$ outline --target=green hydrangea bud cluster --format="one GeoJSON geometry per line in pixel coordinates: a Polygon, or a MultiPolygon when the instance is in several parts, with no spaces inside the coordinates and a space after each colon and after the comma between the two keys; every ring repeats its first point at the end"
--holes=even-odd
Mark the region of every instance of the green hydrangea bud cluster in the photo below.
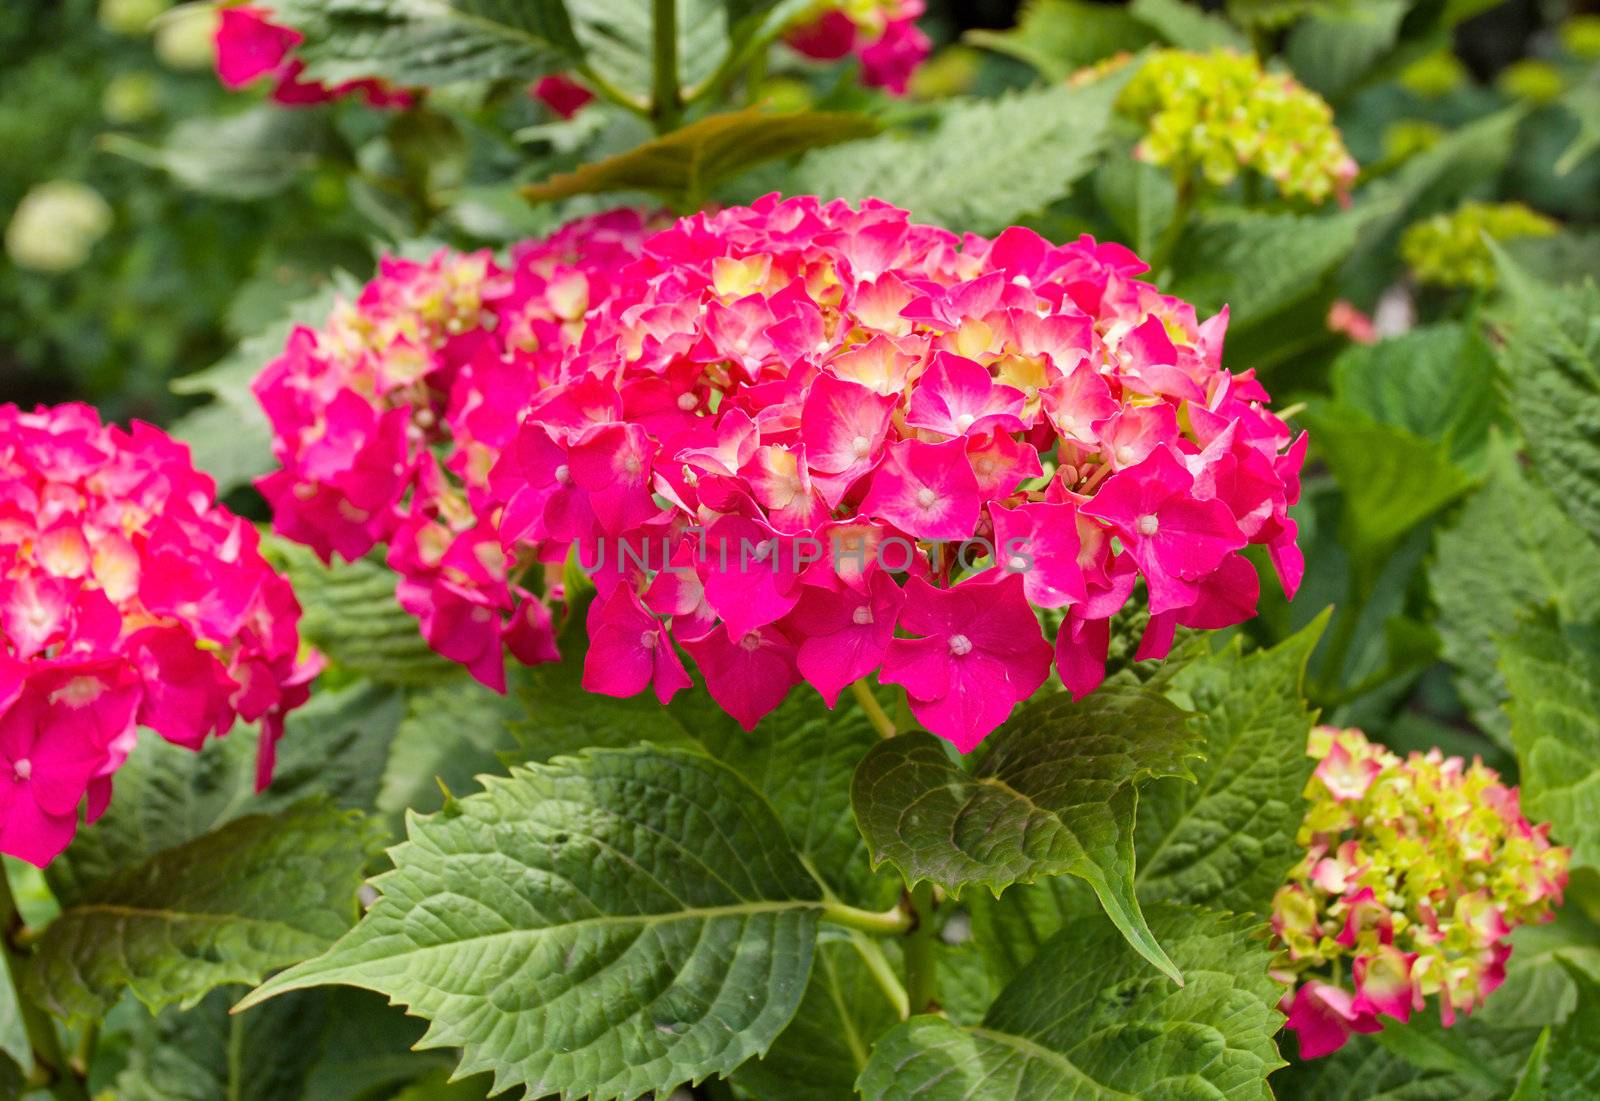
{"type": "Polygon", "coordinates": [[[1512,928],[1551,919],[1567,882],[1569,850],[1548,843],[1548,824],[1533,825],[1521,813],[1518,791],[1480,761],[1444,756],[1438,749],[1401,758],[1353,729],[1317,727],[1307,749],[1318,763],[1304,794],[1311,804],[1296,839],[1307,853],[1274,898],[1272,923],[1281,949],[1278,972],[1296,989],[1285,999],[1290,1028],[1298,1033],[1303,1058],[1335,1051],[1351,1032],[1376,1032],[1383,1016],[1403,1021],[1436,996],[1445,1026],[1478,1006],[1503,981],[1512,928]]]}
{"type": "Polygon", "coordinates": [[[1560,29],[1560,40],[1566,51],[1575,57],[1584,60],[1600,60],[1600,15],[1584,15],[1571,18],[1560,29]]]}
{"type": "Polygon", "coordinates": [[[1560,70],[1553,64],[1547,61],[1529,58],[1518,61],[1505,68],[1495,80],[1497,89],[1510,98],[1538,105],[1549,103],[1558,98],[1565,89],[1565,81],[1560,70]]]}
{"type": "Polygon", "coordinates": [[[1487,289],[1495,285],[1495,264],[1484,237],[1496,241],[1556,234],[1559,224],[1520,203],[1466,202],[1452,212],[1440,214],[1409,226],[1400,242],[1401,258],[1419,282],[1436,286],[1487,289]]]}
{"type": "Polygon", "coordinates": [[[1182,180],[1197,174],[1213,186],[1226,186],[1248,169],[1272,181],[1281,195],[1320,204],[1332,195],[1345,199],[1359,169],[1342,141],[1329,104],[1285,74],[1264,71],[1256,57],[1219,49],[1206,54],[1162,49],[1146,60],[1119,99],[1119,110],[1146,129],[1135,153],[1143,161],[1169,167],[1182,180]]]}
{"type": "Polygon", "coordinates": [[[1465,67],[1449,50],[1441,50],[1414,60],[1402,70],[1398,78],[1401,85],[1414,94],[1425,99],[1438,99],[1450,94],[1463,86],[1470,79],[1465,67]]]}
{"type": "Polygon", "coordinates": [[[1434,123],[1422,120],[1404,119],[1391,124],[1383,133],[1383,156],[1387,162],[1400,162],[1427,150],[1438,144],[1446,135],[1444,128],[1434,123]]]}

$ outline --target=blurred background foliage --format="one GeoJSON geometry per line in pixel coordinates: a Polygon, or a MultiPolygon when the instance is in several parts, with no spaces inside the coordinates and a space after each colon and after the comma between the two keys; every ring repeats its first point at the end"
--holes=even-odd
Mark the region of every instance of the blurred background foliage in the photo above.
{"type": "MultiPolygon", "coordinates": [[[[538,230],[575,206],[530,210],[514,186],[632,146],[648,136],[638,118],[586,111],[562,121],[515,84],[472,81],[439,89],[409,111],[378,111],[352,101],[289,109],[221,88],[213,71],[210,5],[153,0],[9,0],[0,16],[0,218],[7,230],[0,272],[0,389],[9,401],[90,400],[114,417],[138,416],[168,424],[192,403],[169,388],[173,379],[211,364],[339,271],[366,273],[378,252],[412,241],[497,245],[538,230]]],[[[1271,21],[1240,21],[1237,0],[1228,12],[1308,85],[1328,98],[1367,182],[1396,176],[1451,132],[1517,103],[1528,113],[1516,127],[1514,157],[1504,132],[1487,130],[1470,142],[1477,172],[1442,172],[1412,212],[1433,213],[1457,198],[1513,195],[1570,224],[1600,218],[1600,157],[1555,167],[1573,148],[1581,124],[1569,104],[1593,62],[1594,38],[1563,42],[1566,6],[1522,0],[1491,6],[1483,0],[1274,0],[1271,21]]],[[[767,104],[860,110],[914,127],[929,116],[929,102],[954,94],[986,94],[1064,75],[1113,51],[1177,38],[1168,4],[1103,5],[1085,0],[1028,0],[1019,14],[1012,0],[943,0],[921,21],[937,48],[903,101],[861,87],[833,67],[791,63],[746,93],[767,104]]],[[[1163,201],[1161,184],[1132,162],[1107,161],[1095,183],[1032,218],[1047,233],[1089,228],[1135,245],[1150,212],[1095,200],[1113,191],[1163,201]]],[[[1370,308],[1395,275],[1393,249],[1347,266],[1342,295],[1370,308]]],[[[1595,260],[1595,238],[1565,236],[1544,250],[1569,265],[1595,260]]],[[[758,170],[730,198],[784,182],[758,170]]]]}

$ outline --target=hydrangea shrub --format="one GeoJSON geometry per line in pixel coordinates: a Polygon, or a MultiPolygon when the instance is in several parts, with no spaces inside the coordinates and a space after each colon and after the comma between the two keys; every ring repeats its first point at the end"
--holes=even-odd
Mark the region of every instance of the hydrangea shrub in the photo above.
{"type": "MultiPolygon", "coordinates": [[[[94,234],[20,207],[35,259],[70,237],[74,262],[0,273],[30,303],[66,303],[102,272],[127,272],[107,311],[178,345],[138,304],[201,280],[168,248],[128,250],[129,228],[178,208],[224,252],[265,205],[291,233],[236,256],[247,289],[212,329],[257,335],[181,384],[169,432],[87,405],[0,406],[0,851],[15,857],[0,879],[0,1097],[422,1101],[520,1095],[594,1101],[980,1101],[1589,1097],[1596,1072],[1600,721],[1600,379],[1592,257],[1595,72],[1582,18],[1542,31],[1498,73],[1442,50],[1465,7],[1029,3],[1014,30],[953,37],[952,11],[913,0],[711,4],[674,0],[281,0],[184,6],[129,0],[99,13],[121,45],[98,150],[170,197],[132,204],[116,173],[67,162],[107,199],[94,234]],[[189,73],[150,84],[141,51],[189,73]],[[208,94],[218,117],[183,117],[208,94]]],[[[82,327],[83,306],[25,315],[58,333],[82,327]]],[[[61,133],[51,98],[26,106],[61,133]]]]}

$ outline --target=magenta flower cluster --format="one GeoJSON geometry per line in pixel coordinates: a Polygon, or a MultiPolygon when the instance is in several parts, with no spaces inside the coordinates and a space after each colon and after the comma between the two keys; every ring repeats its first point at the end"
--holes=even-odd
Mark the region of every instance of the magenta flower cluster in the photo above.
{"type": "Polygon", "coordinates": [[[551,608],[563,599],[560,566],[575,557],[594,580],[585,686],[622,697],[652,686],[663,702],[691,682],[678,646],[698,665],[713,698],[749,728],[805,680],[832,705],[844,687],[871,674],[905,687],[913,714],[928,728],[969,751],[1056,670],[1074,695],[1091,691],[1104,676],[1110,621],[1143,580],[1151,615],[1140,656],[1163,656],[1177,627],[1222,628],[1253,615],[1260,583],[1243,549],[1261,544],[1292,594],[1304,569],[1289,516],[1304,452],[1252,376],[1221,367],[1226,312],[1200,323],[1192,307],[1136,278],[1146,267],[1127,249],[1085,238],[1060,247],[1017,227],[992,240],[916,224],[893,206],[768,197],[751,206],[692,216],[652,234],[641,216],[624,211],[582,221],[515,251],[505,270],[483,254],[385,263],[379,278],[318,331],[300,329],[256,383],[284,468],[262,481],[280,532],[329,556],[357,557],[386,541],[401,598],[435,649],[503,689],[503,648],[525,663],[556,658],[551,608]]]}
{"type": "Polygon", "coordinates": [[[861,84],[882,89],[895,96],[907,95],[912,77],[929,55],[933,44],[916,22],[926,11],[925,0],[870,0],[866,3],[849,3],[839,6],[829,3],[817,4],[784,33],[784,42],[801,54],[816,60],[837,60],[854,54],[861,67],[861,84]]]}
{"type": "Polygon", "coordinates": [[[362,79],[331,85],[304,77],[305,63],[293,54],[305,37],[293,28],[275,22],[270,11],[258,7],[245,5],[225,7],[218,14],[214,40],[217,75],[225,87],[236,90],[260,81],[271,80],[270,98],[277,103],[292,106],[316,105],[358,95],[374,108],[408,108],[415,100],[413,93],[376,79],[362,79]]]}
{"type": "Polygon", "coordinates": [[[304,701],[318,662],[300,654],[299,607],[287,582],[260,556],[256,528],[215,504],[213,481],[193,468],[187,448],[148,425],[105,426],[88,406],[68,405],[29,413],[0,404],[0,850],[43,867],[73,839],[83,805],[91,822],[108,806],[113,776],[134,745],[139,724],[191,750],[228,731],[236,719],[261,722],[258,782],[267,782],[286,713],[304,701]]]}

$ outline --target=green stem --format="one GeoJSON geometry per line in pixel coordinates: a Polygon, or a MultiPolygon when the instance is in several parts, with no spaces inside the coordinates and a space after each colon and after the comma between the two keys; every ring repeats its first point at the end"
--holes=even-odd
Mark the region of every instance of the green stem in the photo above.
{"type": "Polygon", "coordinates": [[[586,63],[577,66],[575,71],[598,96],[639,116],[647,117],[651,114],[649,105],[637,97],[617,87],[591,66],[586,63]]]}
{"type": "Polygon", "coordinates": [[[905,985],[910,1012],[914,1014],[938,1011],[938,979],[934,954],[936,930],[934,918],[935,909],[932,884],[924,880],[909,892],[909,905],[916,923],[909,933],[904,943],[905,985]]]}
{"type": "Polygon", "coordinates": [[[859,705],[874,727],[883,738],[893,738],[897,732],[893,721],[876,699],[869,684],[864,678],[852,683],[851,690],[859,705]]]}
{"type": "Polygon", "coordinates": [[[893,1008],[898,1018],[904,1021],[910,1014],[908,996],[904,986],[893,970],[879,942],[852,930],[851,935],[852,941],[869,972],[893,1008]]]}
{"type": "Polygon", "coordinates": [[[851,929],[882,936],[893,936],[907,933],[913,929],[913,915],[901,905],[886,911],[871,911],[857,908],[830,898],[823,902],[822,919],[851,929]]]}
{"type": "Polygon", "coordinates": [[[653,57],[653,87],[651,109],[651,117],[658,133],[665,133],[678,127],[681,122],[683,107],[678,75],[676,0],[652,0],[654,42],[653,57]]]}
{"type": "Polygon", "coordinates": [[[38,1086],[47,1087],[58,1101],[88,1101],[87,1089],[82,1079],[72,1074],[64,1057],[55,1025],[47,1014],[26,996],[18,979],[27,957],[13,942],[12,934],[21,924],[21,918],[4,868],[0,865],[0,942],[3,946],[7,969],[15,991],[17,1007],[32,1051],[34,1066],[31,1080],[38,1086]]]}

